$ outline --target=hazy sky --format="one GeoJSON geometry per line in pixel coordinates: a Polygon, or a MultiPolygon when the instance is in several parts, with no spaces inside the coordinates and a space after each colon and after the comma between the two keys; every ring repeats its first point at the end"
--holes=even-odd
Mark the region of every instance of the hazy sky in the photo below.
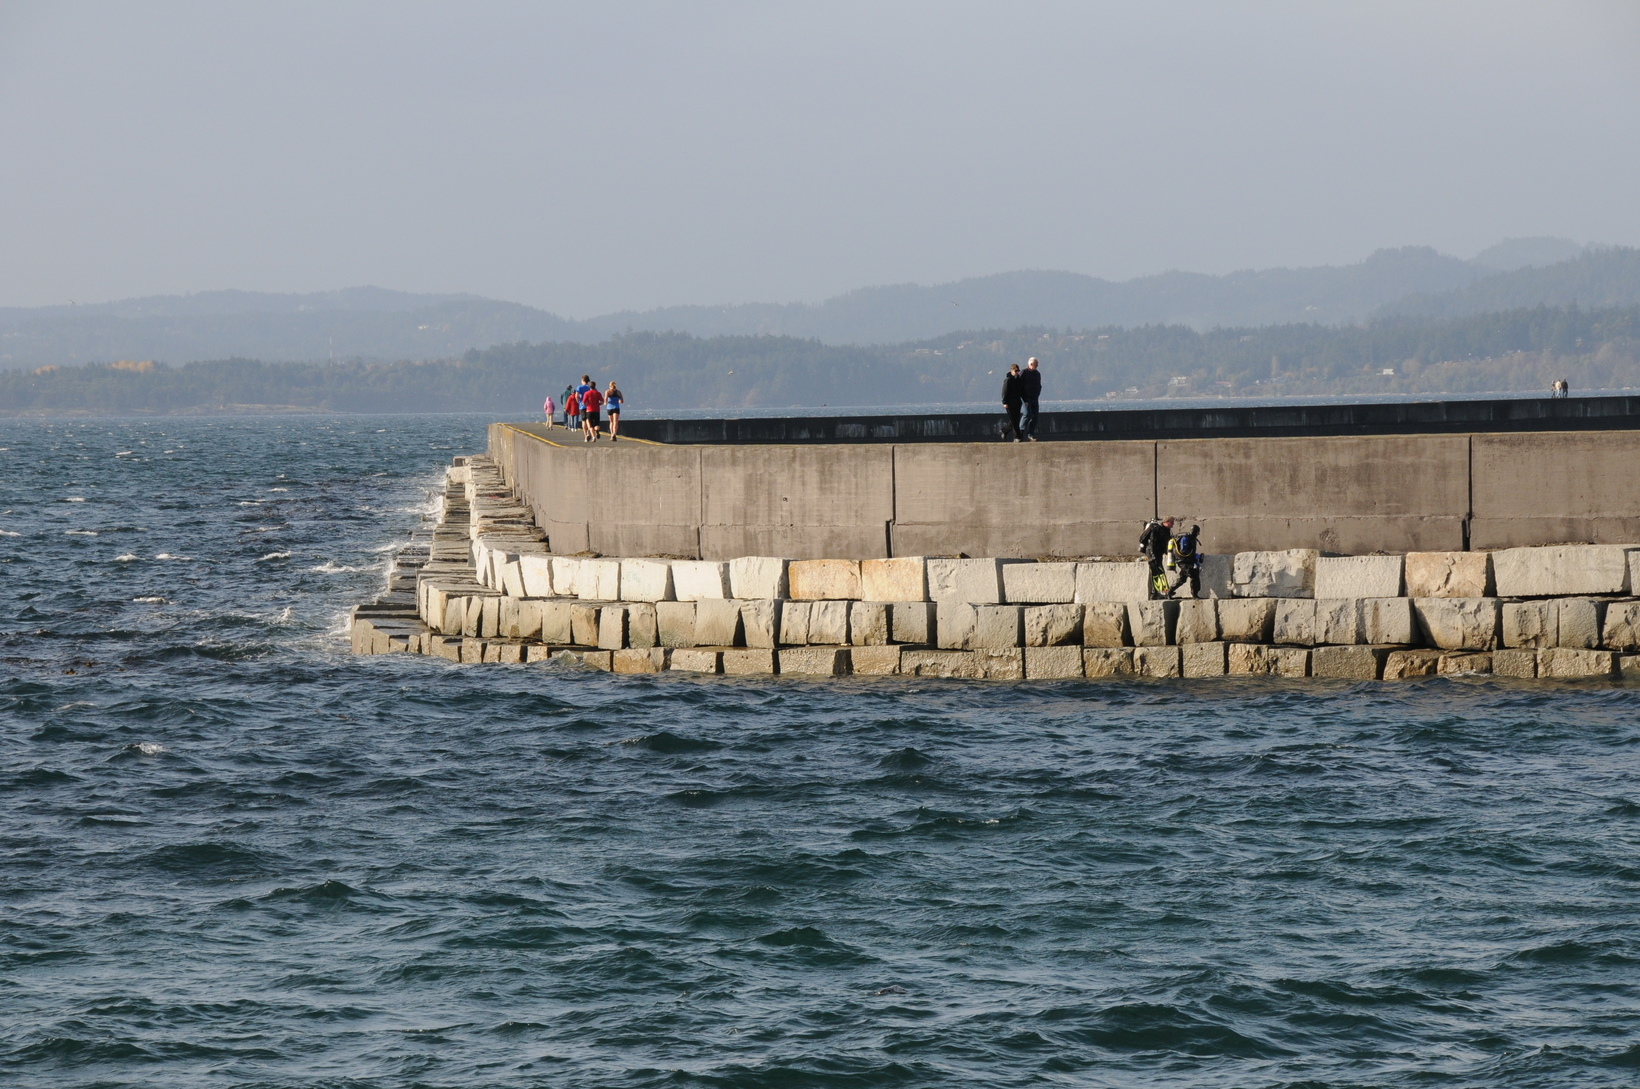
{"type": "Polygon", "coordinates": [[[1546,235],[1640,245],[1640,3],[1006,3],[350,4],[0,3],[0,304],[30,305],[225,288],[304,292],[366,283],[417,291],[466,291],[528,303],[571,316],[676,303],[813,300],[866,284],[938,281],[1021,268],[1066,269],[1121,279],[1176,267],[1204,271],[1356,261],[1378,247],[1422,243],[1466,257],[1506,236],[1546,235]]]}

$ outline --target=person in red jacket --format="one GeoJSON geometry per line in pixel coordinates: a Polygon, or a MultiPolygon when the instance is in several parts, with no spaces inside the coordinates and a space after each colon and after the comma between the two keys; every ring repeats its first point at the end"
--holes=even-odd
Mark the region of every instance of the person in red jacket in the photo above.
{"type": "Polygon", "coordinates": [[[584,442],[597,442],[600,420],[600,412],[604,402],[604,396],[598,391],[596,383],[589,380],[588,389],[580,394],[584,442]]]}

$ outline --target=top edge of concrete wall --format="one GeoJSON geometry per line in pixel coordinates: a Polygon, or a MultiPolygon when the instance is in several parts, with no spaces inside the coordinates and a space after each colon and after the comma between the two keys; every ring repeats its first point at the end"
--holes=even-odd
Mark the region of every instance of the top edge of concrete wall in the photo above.
{"type": "MultiPolygon", "coordinates": [[[[1415,402],[1271,405],[1056,411],[1049,402],[1041,413],[1038,434],[1040,441],[1079,441],[1251,437],[1313,437],[1347,435],[1445,434],[1479,432],[1640,429],[1640,396],[1419,401],[1415,402]]],[[[959,442],[999,442],[1004,415],[1000,407],[993,413],[973,413],[697,419],[634,419],[622,421],[621,437],[670,444],[781,444],[959,442]]],[[[513,424],[544,438],[551,435],[533,424],[513,424]]]]}

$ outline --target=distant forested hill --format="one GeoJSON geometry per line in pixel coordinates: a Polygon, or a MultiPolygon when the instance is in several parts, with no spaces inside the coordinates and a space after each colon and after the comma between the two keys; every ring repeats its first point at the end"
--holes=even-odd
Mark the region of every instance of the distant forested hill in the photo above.
{"type": "Polygon", "coordinates": [[[592,344],[631,332],[679,332],[701,337],[776,335],[847,345],[895,344],[977,329],[1136,327],[1179,324],[1198,330],[1304,323],[1334,326],[1395,313],[1450,317],[1538,305],[1626,306],[1640,304],[1640,250],[1611,248],[1540,267],[1503,271],[1522,259],[1579,250],[1575,243],[1531,238],[1496,246],[1472,262],[1417,247],[1383,251],[1349,266],[1236,272],[1222,277],[1175,271],[1118,283],[1067,272],[1019,271],[933,286],[901,285],[861,289],[820,303],[675,307],[571,321],[532,307],[468,296],[415,295],[367,287],[305,295],[216,292],[94,305],[0,310],[0,370],[127,360],[153,360],[174,365],[196,360],[241,357],[271,361],[350,359],[377,361],[441,359],[501,344],[550,341],[592,344]]]}
{"type": "Polygon", "coordinates": [[[442,362],[340,362],[335,365],[232,359],[173,367],[153,363],[44,368],[36,372],[0,373],[0,415],[149,414],[308,410],[375,412],[487,411],[516,419],[537,416],[542,399],[584,373],[622,385],[631,408],[662,414],[671,409],[994,402],[1005,367],[1033,355],[1043,360],[1047,401],[1214,395],[1449,393],[1545,389],[1554,378],[1567,378],[1576,389],[1640,387],[1640,311],[1639,307],[1596,309],[1538,307],[1456,319],[1384,318],[1359,328],[1296,324],[1199,332],[1181,324],[1069,331],[1035,328],[960,334],[875,348],[829,346],[812,339],[775,336],[694,337],[686,334],[631,333],[594,345],[559,343],[501,345],[442,362]]]}

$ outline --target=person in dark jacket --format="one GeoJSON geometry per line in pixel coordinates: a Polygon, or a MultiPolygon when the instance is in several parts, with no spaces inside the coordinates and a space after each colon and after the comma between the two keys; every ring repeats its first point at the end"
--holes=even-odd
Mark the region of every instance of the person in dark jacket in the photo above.
{"type": "Polygon", "coordinates": [[[1011,434],[1013,442],[1021,441],[1020,421],[1021,407],[1023,399],[1019,364],[1012,364],[1004,379],[1001,398],[1008,418],[1008,424],[1002,434],[1003,441],[1007,441],[1011,434]]]}
{"type": "Polygon", "coordinates": [[[1171,597],[1188,581],[1190,585],[1192,597],[1197,599],[1201,594],[1200,574],[1202,562],[1200,550],[1200,525],[1192,525],[1188,532],[1171,539],[1169,546],[1169,555],[1177,575],[1167,595],[1171,597]]]}
{"type": "Polygon", "coordinates": [[[1139,540],[1140,548],[1149,564],[1149,589],[1152,597],[1169,595],[1169,582],[1162,568],[1171,543],[1174,520],[1171,516],[1158,521],[1152,521],[1147,524],[1139,540]]]}
{"type": "Polygon", "coordinates": [[[1042,380],[1038,358],[1032,357],[1028,362],[1025,372],[1020,375],[1021,396],[1024,410],[1021,425],[1023,435],[1029,441],[1037,441],[1036,436],[1038,417],[1038,403],[1041,390],[1042,380]]]}

